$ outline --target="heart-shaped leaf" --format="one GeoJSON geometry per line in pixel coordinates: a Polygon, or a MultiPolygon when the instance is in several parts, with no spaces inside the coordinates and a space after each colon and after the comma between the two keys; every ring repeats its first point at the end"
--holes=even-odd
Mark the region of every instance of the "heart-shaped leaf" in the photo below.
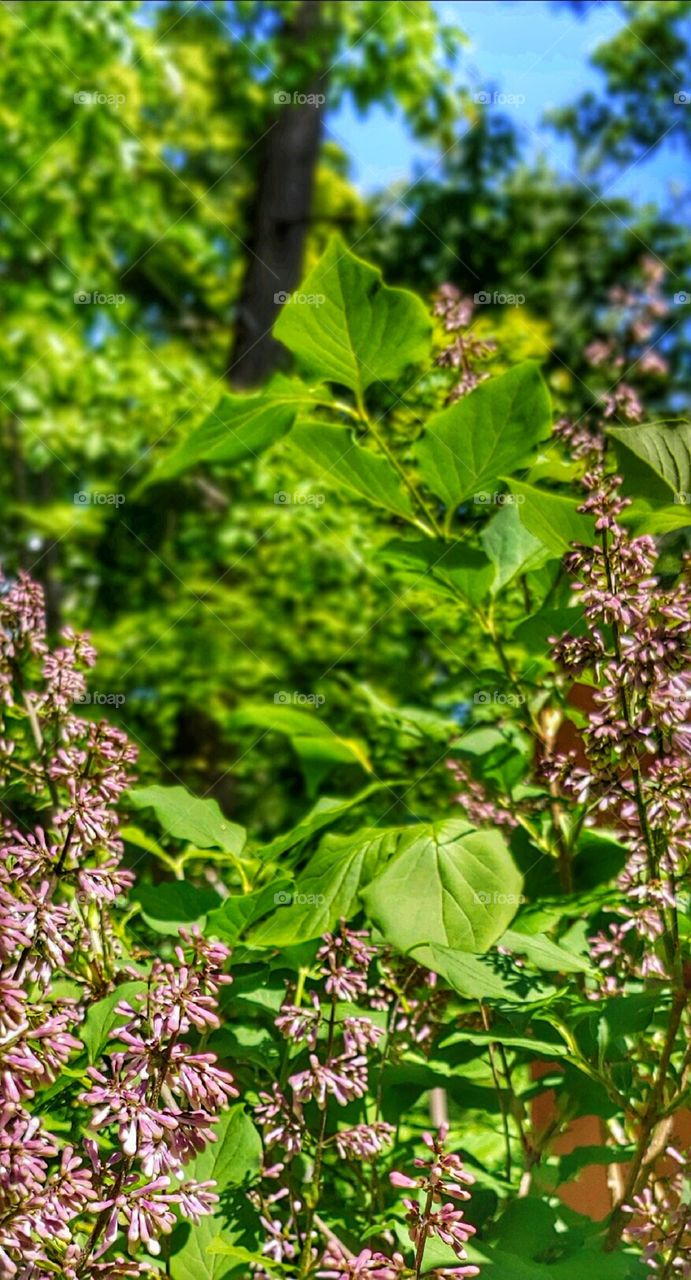
{"type": "Polygon", "coordinates": [[[371,383],[396,378],[409,364],[423,361],[429,354],[432,325],[421,299],[406,290],[384,286],[380,273],[347,249],[340,237],[334,235],[322,257],[304,282],[298,295],[284,306],[274,327],[274,335],[294,353],[303,366],[326,380],[348,387],[359,397],[371,383]]]}
{"type": "Polygon", "coordinates": [[[415,826],[401,831],[396,854],[384,871],[363,890],[362,897],[367,912],[389,942],[404,952],[423,943],[435,943],[466,952],[483,953],[499,938],[515,915],[521,899],[522,879],[501,836],[495,831],[477,831],[462,820],[454,819],[437,824],[415,826]]]}

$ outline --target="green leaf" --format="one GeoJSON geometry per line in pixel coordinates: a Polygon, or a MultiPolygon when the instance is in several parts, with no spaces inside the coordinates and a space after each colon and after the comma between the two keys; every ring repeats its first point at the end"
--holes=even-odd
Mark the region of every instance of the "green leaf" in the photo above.
{"type": "Polygon", "coordinates": [[[448,742],[451,737],[456,738],[458,731],[458,724],[451,716],[442,714],[426,707],[399,705],[382,696],[367,683],[357,682],[357,689],[366,698],[368,711],[373,723],[385,725],[388,729],[395,728],[401,731],[401,741],[405,737],[412,737],[421,740],[448,742]]]}
{"type": "MultiPolygon", "coordinates": [[[[491,781],[497,784],[502,791],[511,791],[522,782],[532,748],[531,738],[515,723],[508,722],[500,727],[483,727],[465,732],[452,744],[451,753],[465,758],[469,757],[474,761],[473,773],[484,781],[491,781]]],[[[500,695],[505,697],[510,706],[517,695],[500,695]]]]}
{"type": "Polygon", "coordinates": [[[587,890],[612,881],[619,875],[630,855],[629,849],[608,832],[585,828],[579,839],[573,866],[576,888],[580,890],[587,890]]]}
{"type": "Polygon", "coordinates": [[[320,478],[332,484],[339,482],[373,505],[410,521],[414,514],[410,499],[402,487],[397,473],[385,457],[356,443],[350,429],[313,421],[297,426],[291,437],[291,442],[308,458],[310,469],[317,472],[320,478]]]}
{"type": "Polygon", "coordinates": [[[198,1180],[214,1179],[217,1191],[221,1193],[231,1187],[239,1186],[259,1171],[262,1153],[262,1144],[257,1129],[241,1103],[237,1103],[222,1113],[219,1123],[214,1126],[215,1141],[207,1145],[201,1153],[189,1164],[185,1166],[186,1175],[198,1180]]]}
{"type": "Polygon", "coordinates": [[[554,555],[561,557],[570,547],[573,542],[591,545],[594,538],[594,520],[589,516],[577,511],[578,503],[573,499],[549,492],[507,477],[512,493],[518,500],[518,506],[521,523],[554,555]]]}
{"type": "Polygon", "coordinates": [[[424,361],[429,355],[432,324],[421,300],[406,290],[390,288],[383,284],[380,272],[349,251],[339,236],[333,236],[322,257],[301,286],[300,297],[320,299],[314,303],[294,301],[284,306],[274,327],[274,335],[294,353],[302,365],[327,380],[351,388],[359,398],[370,383],[396,378],[409,364],[424,361]]]}
{"type": "Polygon", "coordinates": [[[585,1168],[595,1165],[604,1165],[608,1166],[617,1163],[628,1162],[635,1154],[636,1146],[623,1146],[619,1147],[603,1146],[584,1146],[579,1147],[563,1156],[559,1159],[559,1184],[566,1182],[575,1177],[585,1168]]]}
{"type": "Polygon", "coordinates": [[[565,973],[578,972],[590,972],[591,966],[588,961],[552,941],[543,934],[525,934],[516,929],[508,929],[501,938],[499,943],[511,951],[525,956],[540,969],[565,973]]]}
{"type": "Polygon", "coordinates": [[[126,842],[134,845],[158,859],[164,859],[168,856],[158,843],[137,827],[130,825],[121,825],[119,831],[120,838],[126,842]]]}
{"type": "Polygon", "coordinates": [[[424,481],[452,509],[469,497],[484,495],[495,487],[501,477],[528,462],[538,441],[545,437],[549,429],[551,414],[549,395],[536,365],[526,362],[493,379],[480,384],[474,391],[428,421],[426,429],[414,449],[424,481]]]}
{"type": "Polygon", "coordinates": [[[283,733],[290,737],[295,748],[304,760],[316,759],[332,762],[357,763],[371,773],[372,768],[364,745],[358,740],[341,737],[327,724],[314,714],[292,706],[285,701],[290,695],[279,692],[276,696],[279,700],[271,703],[246,703],[230,716],[231,725],[250,725],[283,733]]]}
{"type": "Polygon", "coordinates": [[[286,895],[291,895],[294,887],[291,880],[280,878],[270,884],[252,892],[244,894],[232,894],[223,900],[222,904],[208,914],[205,930],[207,935],[219,937],[226,943],[235,944],[249,926],[274,909],[277,897],[282,902],[286,895]]]}
{"type": "MultiPolygon", "coordinates": [[[[622,1250],[616,1254],[603,1253],[603,1242],[598,1242],[596,1246],[578,1251],[574,1255],[549,1264],[551,1280],[583,1280],[583,1275],[592,1272],[597,1275],[597,1280],[649,1280],[650,1272],[638,1255],[622,1250]]],[[[539,1280],[546,1268],[541,1267],[536,1280],[539,1280]]]]}
{"type": "Polygon", "coordinates": [[[496,1249],[483,1243],[481,1247],[471,1243],[467,1247],[468,1260],[479,1267],[483,1280],[555,1280],[551,1269],[544,1265],[539,1265],[521,1258],[515,1254],[496,1249]]]}
{"type": "Polygon", "coordinates": [[[607,428],[607,435],[613,442],[619,467],[624,477],[624,492],[636,494],[646,499],[669,503],[674,495],[691,499],[691,423],[679,422],[672,424],[657,423],[607,428]]]}
{"type": "Polygon", "coordinates": [[[91,1005],[80,1029],[80,1037],[87,1051],[89,1064],[94,1064],[98,1059],[105,1048],[115,1026],[123,1021],[121,1016],[116,1013],[117,1005],[122,1001],[131,1002],[136,995],[145,993],[147,989],[147,982],[135,980],[121,984],[102,999],[91,1005]]]}
{"type": "Polygon", "coordinates": [[[649,1274],[636,1257],[621,1250],[614,1254],[603,1253],[602,1241],[596,1241],[590,1248],[579,1248],[568,1257],[549,1262],[539,1261],[488,1245],[484,1241],[479,1246],[470,1241],[467,1247],[468,1259],[478,1266],[483,1280],[583,1280],[584,1275],[593,1274],[599,1280],[645,1280],[649,1274]]]}
{"type": "Polygon", "coordinates": [[[304,404],[311,402],[305,394],[295,390],[289,394],[267,390],[258,395],[224,394],[215,408],[187,438],[159,459],[146,481],[146,486],[169,480],[204,462],[235,464],[250,457],[256,457],[272,444],[287,434],[292,426],[299,408],[304,404]]]}
{"type": "Polygon", "coordinates": [[[277,913],[257,927],[250,939],[253,945],[288,945],[318,937],[332,930],[340,918],[348,918],[359,909],[358,893],[361,883],[371,878],[380,862],[395,850],[400,829],[386,829],[368,828],[347,837],[326,837],[299,877],[292,895],[286,896],[277,913]]]}
{"type": "Polygon", "coordinates": [[[638,1034],[645,1030],[660,1008],[660,994],[644,992],[614,996],[604,1001],[596,1007],[596,1013],[601,1023],[607,1028],[607,1043],[622,1037],[638,1034]]]}
{"type": "Polygon", "coordinates": [[[195,797],[182,786],[154,785],[130,789],[127,793],[127,801],[137,810],[152,809],[164,833],[195,845],[201,849],[216,848],[237,856],[242,852],[246,839],[246,832],[244,828],[226,819],[215,799],[195,797]]]}
{"type": "Polygon", "coordinates": [[[413,948],[416,961],[442,976],[458,993],[467,998],[483,1000],[492,999],[524,1003],[524,996],[520,995],[484,961],[477,957],[439,944],[431,944],[413,948]]]}
{"type": "Polygon", "coordinates": [[[549,549],[522,524],[517,503],[506,503],[485,525],[480,536],[480,541],[496,571],[491,593],[495,595],[518,575],[540,567],[550,558],[549,549]]]}
{"type": "Polygon", "coordinates": [[[418,540],[394,539],[389,542],[377,553],[376,557],[403,571],[407,585],[414,587],[422,586],[438,592],[441,586],[446,597],[458,593],[471,603],[478,604],[486,597],[492,585],[495,571],[490,558],[479,550],[445,543],[440,540],[427,538],[418,540]]]}
{"type": "Polygon", "coordinates": [[[680,492],[675,498],[675,504],[670,506],[654,506],[649,502],[641,498],[634,499],[629,507],[622,512],[621,522],[632,528],[638,534],[650,534],[658,537],[663,534],[687,528],[691,525],[691,492],[680,492]]]}
{"type": "MultiPolygon", "coordinates": [[[[258,1172],[262,1153],[262,1144],[257,1130],[241,1104],[236,1104],[223,1113],[219,1122],[214,1128],[216,1141],[208,1144],[192,1162],[185,1166],[185,1176],[198,1181],[214,1180],[218,1194],[239,1187],[258,1172]]],[[[216,1214],[203,1217],[198,1226],[193,1226],[181,1249],[170,1259],[170,1274],[173,1280],[219,1280],[229,1273],[228,1261],[221,1255],[212,1255],[210,1246],[226,1228],[223,1214],[220,1209],[216,1214]]]]}
{"type": "MultiPolygon", "coordinates": [[[[441,1048],[448,1049],[459,1043],[470,1043],[481,1046],[498,1042],[507,1047],[524,1048],[530,1052],[555,1056],[563,1056],[569,1051],[563,1040],[547,1040],[543,1038],[527,1035],[520,1035],[501,1025],[493,1025],[490,1031],[460,1029],[442,1042],[441,1048]]],[[[464,969],[463,964],[456,969],[462,981],[464,969]]],[[[469,957],[459,956],[460,961],[466,961],[469,957]]],[[[515,994],[511,992],[509,998],[515,998],[515,994]]],[[[465,990],[462,994],[472,994],[465,990]]],[[[448,967],[453,970],[453,963],[448,967]]],[[[469,983],[473,980],[468,976],[469,983]]]]}
{"type": "Polygon", "coordinates": [[[390,943],[403,952],[424,943],[436,943],[463,951],[485,952],[501,935],[515,914],[521,897],[522,879],[501,836],[496,832],[475,830],[462,820],[452,819],[440,823],[415,826],[401,830],[396,855],[381,875],[369,884],[362,895],[367,912],[390,943]]]}
{"type": "Polygon", "coordinates": [[[549,636],[559,637],[568,632],[572,636],[577,637],[585,634],[588,627],[582,606],[551,609],[545,608],[526,618],[515,627],[512,633],[512,639],[517,641],[526,648],[528,652],[544,655],[549,651],[549,636]]]}
{"type": "Polygon", "coordinates": [[[493,1235],[496,1240],[499,1248],[515,1254],[522,1258],[537,1260],[548,1255],[560,1243],[556,1228],[556,1210],[545,1201],[534,1196],[511,1200],[495,1225],[493,1235]]]}
{"type": "Polygon", "coordinates": [[[346,813],[380,790],[387,789],[387,784],[377,782],[369,785],[355,795],[346,799],[325,796],[321,796],[311,810],[292,828],[261,848],[262,861],[271,861],[287,850],[305,842],[322,829],[335,823],[346,813]]]}
{"type": "Polygon", "coordinates": [[[217,892],[210,888],[198,888],[184,881],[176,880],[155,885],[137,885],[131,892],[131,898],[141,903],[143,914],[149,926],[158,932],[166,934],[177,935],[180,927],[202,921],[208,913],[219,906],[221,900],[217,892]]]}
{"type": "Polygon", "coordinates": [[[250,1264],[260,1267],[262,1271],[279,1275],[286,1274],[287,1268],[285,1264],[277,1262],[263,1254],[253,1252],[241,1246],[228,1243],[219,1236],[215,1238],[207,1248],[207,1253],[213,1255],[220,1255],[232,1262],[250,1264]]]}

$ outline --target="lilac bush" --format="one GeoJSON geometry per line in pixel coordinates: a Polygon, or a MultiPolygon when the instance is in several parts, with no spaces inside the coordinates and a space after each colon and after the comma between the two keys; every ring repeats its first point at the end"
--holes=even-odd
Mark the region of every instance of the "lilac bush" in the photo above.
{"type": "MultiPolygon", "coordinates": [[[[588,410],[554,418],[548,386],[530,360],[490,376],[483,362],[505,354],[474,331],[473,303],[447,285],[432,304],[440,354],[431,362],[432,322],[419,298],[393,288],[335,239],[304,285],[305,296],[325,299],[318,321],[309,305],[284,308],[275,330],[298,364],[294,377],[224,411],[241,440],[248,421],[279,433],[319,480],[377,508],[384,527],[371,556],[401,602],[427,624],[434,708],[387,704],[372,687],[352,691],[368,709],[361,737],[331,724],[319,701],[286,706],[284,693],[234,711],[238,723],[288,738],[314,802],[294,827],[266,841],[225,816],[215,799],[134,776],[135,754],[122,728],[76,715],[95,656],[89,641],[69,631],[49,648],[40,589],[25,575],[4,581],[0,598],[0,770],[2,774],[0,1255],[4,1274],[24,1280],[148,1275],[183,1280],[460,1280],[477,1275],[563,1280],[591,1269],[605,1280],[690,1276],[689,1161],[677,1125],[690,1100],[690,852],[691,587],[688,550],[691,431],[683,422],[646,421],[646,387],[666,374],[654,337],[667,303],[658,265],[642,261],[639,290],[615,291],[587,353],[593,373],[588,410]],[[598,1221],[569,1207],[565,1188],[592,1165],[606,1168],[608,1192],[598,1221]],[[423,363],[418,418],[390,386],[423,363]],[[600,1141],[563,1151],[584,1118],[600,1141]],[[392,741],[410,776],[386,773],[392,741]],[[333,771],[340,795],[320,789],[333,771]]],[[[152,482],[209,458],[203,429],[154,469],[152,482]]]]}
{"type": "Polygon", "coordinates": [[[217,1115],[237,1093],[230,1074],[218,1066],[214,1054],[193,1051],[188,1038],[218,1025],[216,1006],[229,949],[185,931],[168,962],[156,957],[145,967],[130,955],[119,924],[123,898],[134,877],[123,865],[115,806],[131,778],[136,753],[120,730],[106,723],[88,723],[72,713],[95,655],[87,640],[67,632],[62,646],[51,653],[46,640],[41,589],[23,575],[0,598],[0,681],[2,689],[2,772],[6,789],[1,894],[2,1017],[1,1074],[0,1256],[4,1275],[37,1278],[61,1274],[68,1278],[140,1275],[148,1264],[135,1259],[140,1249],[154,1257],[180,1215],[196,1223],[217,1201],[212,1184],[187,1179],[183,1166],[211,1140],[217,1115]],[[53,1129],[41,1095],[56,1096],[53,1088],[83,1049],[79,1030],[113,993],[113,1024],[96,1064],[85,1068],[83,1089],[74,1100],[76,1115],[68,1133],[53,1129]],[[117,1002],[118,986],[125,982],[131,998],[117,1002]]]}

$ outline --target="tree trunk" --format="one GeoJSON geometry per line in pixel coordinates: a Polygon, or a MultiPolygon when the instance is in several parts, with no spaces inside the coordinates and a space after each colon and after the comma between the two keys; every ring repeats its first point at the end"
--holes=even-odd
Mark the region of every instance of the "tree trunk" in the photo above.
{"type": "Polygon", "coordinates": [[[294,48],[297,61],[306,45],[323,44],[322,67],[296,95],[284,91],[289,100],[282,107],[276,123],[269,130],[262,141],[258,181],[251,218],[250,252],[239,305],[227,376],[233,386],[242,388],[260,385],[282,362],[283,350],[270,333],[286,294],[292,292],[300,282],[304,245],[311,208],[315,175],[323,129],[325,85],[328,72],[327,41],[321,40],[321,0],[302,0],[293,18],[284,27],[285,66],[291,63],[290,50],[294,48]]]}

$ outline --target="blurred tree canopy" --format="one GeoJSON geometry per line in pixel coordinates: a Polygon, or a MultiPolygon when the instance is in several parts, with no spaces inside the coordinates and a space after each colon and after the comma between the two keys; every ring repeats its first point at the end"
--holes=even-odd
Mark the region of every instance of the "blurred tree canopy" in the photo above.
{"type": "MultiPolygon", "coordinates": [[[[691,4],[686,0],[617,0],[615,7],[622,16],[622,26],[613,37],[601,43],[594,52],[592,60],[605,76],[606,97],[587,91],[575,103],[552,113],[555,126],[575,139],[583,164],[591,171],[611,166],[614,162],[628,164],[655,149],[673,132],[682,152],[691,142],[691,88],[689,84],[689,50],[691,39],[691,4]]],[[[568,6],[583,16],[592,6],[588,0],[577,0],[568,6]]]]}
{"type": "MultiPolygon", "coordinates": [[[[143,486],[160,455],[204,422],[223,426],[223,398],[241,328],[263,335],[279,306],[273,295],[294,286],[336,226],[360,253],[383,265],[388,280],[431,292],[447,278],[467,292],[524,294],[524,306],[481,308],[476,332],[498,340],[497,365],[530,355],[544,363],[563,406],[583,413],[594,399],[580,352],[599,331],[610,288],[636,285],[646,252],[664,260],[675,293],[690,264],[688,233],[676,211],[607,197],[598,174],[564,179],[545,161],[528,162],[512,121],[473,102],[463,78],[463,34],[440,20],[433,5],[367,1],[320,4],[313,39],[300,38],[293,3],[52,3],[1,6],[4,147],[0,197],[6,377],[0,426],[4,520],[0,552],[7,571],[28,567],[46,586],[53,627],[68,621],[92,629],[101,655],[93,687],[126,698],[119,714],[143,749],[144,769],[217,794],[228,811],[269,834],[301,813],[314,780],[287,739],[239,722],[242,704],[296,690],[323,698],[322,717],[358,748],[352,759],[334,759],[341,795],[367,781],[367,758],[376,772],[405,774],[417,737],[392,734],[389,707],[407,704],[453,710],[459,697],[457,642],[440,610],[433,631],[420,622],[414,599],[396,595],[360,552],[373,535],[369,514],[315,490],[283,445],[228,469],[211,462],[148,489],[143,486]],[[257,207],[266,174],[268,140],[316,106],[294,100],[322,85],[327,116],[348,94],[362,113],[377,103],[401,112],[410,130],[443,155],[438,173],[414,182],[402,217],[391,192],[369,199],[353,188],[343,152],[313,128],[305,166],[308,217],[292,228],[289,274],[269,289],[251,274],[259,255],[257,207]]],[[[614,42],[599,57],[613,98],[596,102],[596,130],[577,103],[557,121],[576,141],[597,139],[603,159],[620,164],[647,144],[639,123],[650,108],[633,90],[642,73],[633,55],[619,65],[614,42]],[[632,106],[617,115],[618,93],[632,106]]],[[[679,72],[687,4],[622,5],[626,51],[644,41],[679,72]]],[[[674,395],[688,366],[688,345],[678,324],[664,341],[674,395]]],[[[397,385],[393,429],[405,440],[411,421],[403,386],[397,385]]],[[[272,235],[283,235],[275,186],[268,202],[272,235]]],[[[440,370],[422,388],[434,402],[447,386],[440,370]]],[[[651,75],[661,120],[669,86],[651,75]]]]}

